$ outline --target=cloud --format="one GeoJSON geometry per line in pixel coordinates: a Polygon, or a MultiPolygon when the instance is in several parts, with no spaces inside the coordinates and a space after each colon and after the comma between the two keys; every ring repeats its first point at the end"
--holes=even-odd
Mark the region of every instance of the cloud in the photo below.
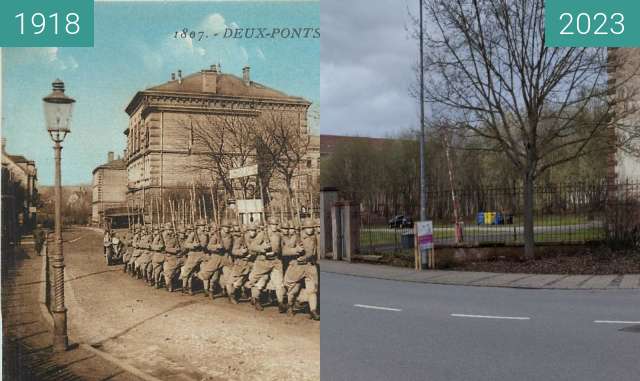
{"type": "Polygon", "coordinates": [[[258,58],[264,61],[266,58],[262,49],[258,47],[256,50],[256,54],[258,58]]]}
{"type": "Polygon", "coordinates": [[[205,17],[205,18],[200,25],[200,30],[211,35],[218,33],[223,33],[226,27],[225,20],[223,16],[219,13],[214,13],[205,17]]]}
{"type": "Polygon", "coordinates": [[[45,47],[41,48],[7,48],[12,50],[8,56],[11,64],[27,65],[40,64],[44,63],[53,68],[59,70],[76,70],[79,66],[77,61],[71,54],[63,55],[58,47],[45,47]]]}
{"type": "Polygon", "coordinates": [[[417,6],[412,1],[382,0],[374,2],[363,0],[354,0],[347,2],[336,0],[323,0],[321,11],[321,26],[323,33],[321,41],[321,76],[322,134],[345,134],[367,136],[386,136],[416,125],[418,120],[417,114],[418,102],[409,95],[409,87],[416,80],[413,68],[418,56],[417,42],[409,38],[407,27],[411,21],[408,14],[408,7],[417,12],[417,6]]]}

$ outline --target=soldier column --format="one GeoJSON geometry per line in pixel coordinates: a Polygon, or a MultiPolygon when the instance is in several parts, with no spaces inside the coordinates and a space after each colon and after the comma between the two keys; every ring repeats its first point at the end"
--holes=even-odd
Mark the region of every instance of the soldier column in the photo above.
{"type": "Polygon", "coordinates": [[[64,266],[61,211],[62,194],[61,185],[61,144],[69,132],[73,104],[75,100],[64,95],[64,83],[57,78],[52,84],[53,90],[51,94],[43,98],[45,118],[47,130],[54,144],[55,162],[55,242],[56,252],[52,262],[55,294],[54,305],[52,310],[54,326],[53,331],[53,346],[55,351],[65,351],[68,347],[67,322],[67,311],[64,301],[64,266]]]}

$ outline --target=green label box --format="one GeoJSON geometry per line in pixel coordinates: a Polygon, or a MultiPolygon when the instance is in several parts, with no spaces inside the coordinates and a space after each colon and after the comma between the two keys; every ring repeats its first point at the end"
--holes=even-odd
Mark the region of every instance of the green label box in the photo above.
{"type": "Polygon", "coordinates": [[[640,0],[546,0],[545,5],[545,20],[546,46],[551,47],[640,47],[640,0]]]}
{"type": "Polygon", "coordinates": [[[94,0],[0,0],[0,47],[92,47],[94,42],[94,0]]]}

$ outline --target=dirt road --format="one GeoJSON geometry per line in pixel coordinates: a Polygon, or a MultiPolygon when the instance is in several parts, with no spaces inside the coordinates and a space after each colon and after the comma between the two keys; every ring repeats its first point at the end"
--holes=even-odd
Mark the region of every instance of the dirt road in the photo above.
{"type": "Polygon", "coordinates": [[[223,298],[212,301],[201,294],[190,296],[158,290],[123,273],[121,265],[108,267],[102,255],[102,235],[94,230],[77,228],[65,233],[66,291],[70,334],[72,338],[95,346],[158,378],[169,380],[320,380],[320,324],[301,314],[291,317],[279,314],[277,308],[269,307],[260,313],[247,304],[231,305],[223,298]]]}

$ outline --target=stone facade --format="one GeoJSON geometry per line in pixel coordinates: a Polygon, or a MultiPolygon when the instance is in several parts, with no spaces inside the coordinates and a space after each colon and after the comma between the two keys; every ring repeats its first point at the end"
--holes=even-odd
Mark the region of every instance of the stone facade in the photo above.
{"type": "MultiPolygon", "coordinates": [[[[169,82],[137,92],[125,110],[130,118],[128,127],[124,132],[127,137],[127,146],[125,152],[127,198],[130,205],[140,206],[150,200],[173,190],[190,188],[191,184],[207,185],[218,179],[212,178],[211,171],[196,169],[200,158],[207,153],[207,147],[200,146],[194,136],[193,125],[206,124],[211,116],[227,116],[241,118],[260,118],[263,113],[280,113],[295,121],[302,132],[308,135],[307,114],[311,103],[303,98],[288,95],[250,80],[250,68],[244,67],[242,78],[229,74],[223,73],[216,64],[208,69],[183,77],[181,72],[172,75],[169,82]]],[[[319,182],[319,138],[311,137],[312,143],[306,158],[301,164],[293,185],[295,189],[308,191],[310,182],[319,182]]],[[[275,180],[268,191],[272,197],[283,189],[275,180]]],[[[235,152],[224,152],[234,156],[235,152]]]]}
{"type": "Polygon", "coordinates": [[[114,159],[113,152],[110,152],[106,163],[95,168],[93,172],[92,187],[92,215],[91,220],[92,224],[96,225],[100,224],[105,216],[107,216],[109,209],[126,207],[127,193],[127,174],[125,162],[120,158],[114,159]]]}
{"type": "Polygon", "coordinates": [[[10,241],[18,238],[19,235],[28,232],[35,227],[36,221],[36,213],[35,209],[38,196],[37,183],[37,170],[35,161],[28,159],[21,155],[13,155],[6,152],[6,140],[2,137],[2,224],[2,241],[3,247],[10,241]]]}
{"type": "MultiPolygon", "coordinates": [[[[632,48],[609,48],[609,72],[610,96],[631,97],[627,102],[621,102],[615,111],[618,115],[628,114],[630,110],[638,109],[640,105],[640,73],[638,69],[640,62],[640,49],[632,48]]],[[[612,143],[608,161],[609,171],[608,176],[610,182],[621,182],[640,179],[640,158],[636,157],[621,149],[616,149],[616,144],[612,143]]],[[[618,121],[623,125],[626,131],[640,125],[640,111],[635,111],[618,121]]],[[[621,129],[616,129],[610,128],[610,138],[612,142],[618,142],[625,139],[626,132],[621,129]]]]}

